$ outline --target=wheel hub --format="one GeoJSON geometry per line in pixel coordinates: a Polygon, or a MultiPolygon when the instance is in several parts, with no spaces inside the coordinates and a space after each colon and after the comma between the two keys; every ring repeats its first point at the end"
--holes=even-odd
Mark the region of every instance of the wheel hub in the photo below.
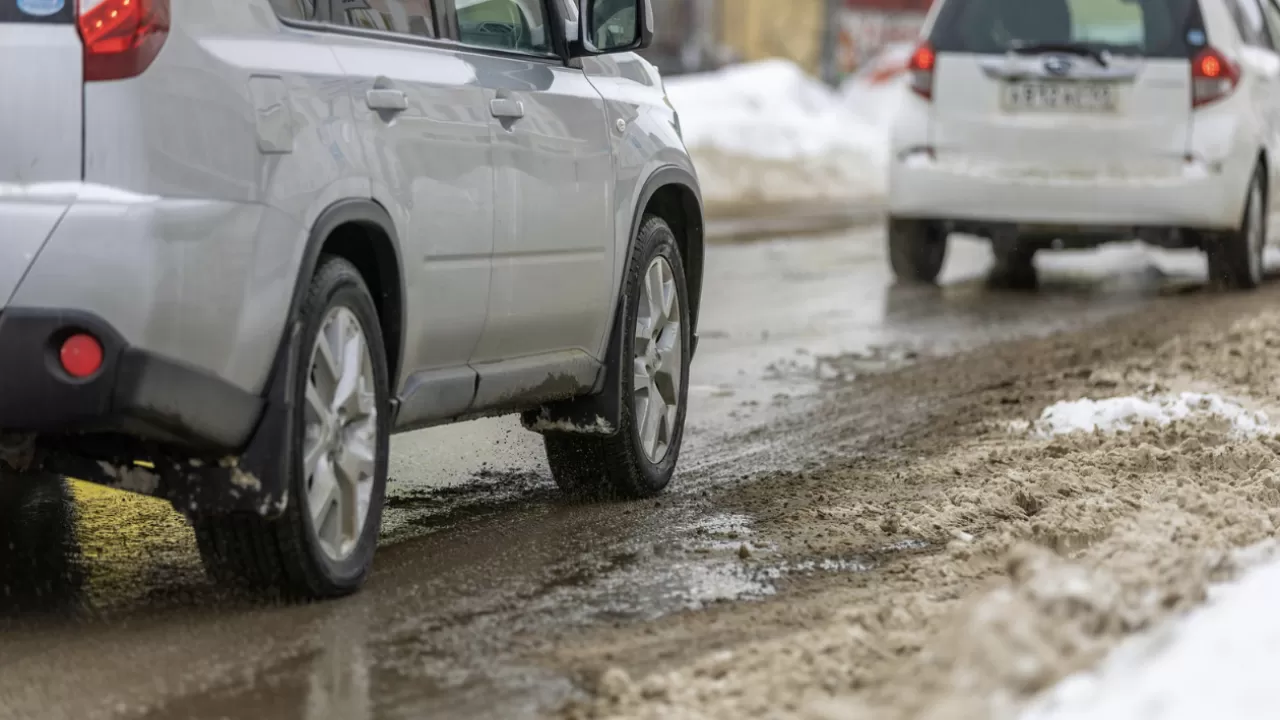
{"type": "Polygon", "coordinates": [[[653,258],[642,279],[634,340],[633,415],[642,450],[651,463],[661,462],[669,452],[679,412],[679,398],[683,369],[683,355],[681,321],[681,303],[671,266],[664,257],[653,258]]]}
{"type": "Polygon", "coordinates": [[[377,414],[372,360],[361,324],[352,311],[344,307],[332,308],[322,323],[313,348],[306,389],[305,418],[305,437],[302,462],[307,491],[306,503],[318,544],[327,556],[334,561],[344,560],[353,552],[363,532],[371,504],[377,443],[377,414]]]}

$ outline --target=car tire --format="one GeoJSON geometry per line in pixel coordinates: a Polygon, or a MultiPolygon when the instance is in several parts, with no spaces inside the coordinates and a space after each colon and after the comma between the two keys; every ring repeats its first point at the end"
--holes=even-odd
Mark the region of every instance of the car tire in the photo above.
{"type": "Polygon", "coordinates": [[[1265,188],[1266,184],[1262,168],[1258,168],[1250,182],[1240,228],[1210,240],[1206,250],[1210,285],[1227,290],[1253,290],[1261,284],[1263,276],[1263,258],[1266,244],[1268,211],[1265,188]]]}
{"type": "Polygon", "coordinates": [[[622,331],[618,362],[620,425],[612,435],[590,435],[559,432],[543,433],[549,466],[560,489],[573,498],[591,500],[648,498],[661,493],[671,481],[682,444],[687,404],[688,372],[691,356],[691,325],[684,265],[671,228],[658,216],[645,217],[635,241],[615,322],[622,331]]]}
{"type": "Polygon", "coordinates": [[[13,473],[0,469],[0,615],[17,615],[73,612],[79,607],[84,577],[76,536],[75,503],[68,481],[56,476],[13,473]]]}
{"type": "Polygon", "coordinates": [[[886,233],[891,267],[898,281],[905,283],[934,283],[939,275],[945,260],[947,248],[947,233],[936,223],[890,217],[886,233]]]}
{"type": "Polygon", "coordinates": [[[988,279],[988,285],[993,288],[1011,290],[1035,290],[1038,286],[1038,275],[1034,262],[1035,251],[1016,247],[1004,249],[993,248],[995,263],[988,279]]]}
{"type": "Polygon", "coordinates": [[[390,425],[390,387],[386,357],[375,305],[359,271],[344,259],[323,258],[300,309],[303,348],[294,377],[293,453],[287,480],[289,501],[282,515],[274,520],[246,514],[209,515],[192,518],[200,552],[208,572],[219,582],[289,599],[314,600],[346,595],[360,588],[369,572],[378,540],[387,479],[390,425]]]}

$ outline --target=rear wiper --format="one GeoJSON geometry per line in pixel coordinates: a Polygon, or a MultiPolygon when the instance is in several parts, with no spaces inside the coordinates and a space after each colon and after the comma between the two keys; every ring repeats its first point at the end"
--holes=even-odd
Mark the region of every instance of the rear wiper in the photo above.
{"type": "Polygon", "coordinates": [[[1110,53],[1104,50],[1095,49],[1084,45],[1069,43],[1053,43],[1049,42],[1037,43],[1016,43],[1010,48],[1011,52],[1022,55],[1028,55],[1046,53],[1062,53],[1091,58],[1104,68],[1109,66],[1110,53]]]}

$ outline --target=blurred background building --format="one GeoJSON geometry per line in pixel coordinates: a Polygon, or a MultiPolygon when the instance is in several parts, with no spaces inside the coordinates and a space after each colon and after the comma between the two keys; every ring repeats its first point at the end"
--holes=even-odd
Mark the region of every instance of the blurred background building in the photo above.
{"type": "Polygon", "coordinates": [[[795,62],[809,72],[833,84],[855,72],[886,45],[914,40],[932,0],[654,0],[658,33],[646,56],[668,75],[711,70],[732,62],[782,58],[795,62]]]}

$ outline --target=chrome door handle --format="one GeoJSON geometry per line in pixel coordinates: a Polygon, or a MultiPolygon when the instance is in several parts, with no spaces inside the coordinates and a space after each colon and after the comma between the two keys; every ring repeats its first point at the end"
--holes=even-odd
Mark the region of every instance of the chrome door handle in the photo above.
{"type": "Polygon", "coordinates": [[[524,117],[524,108],[522,102],[509,98],[494,98],[490,104],[492,117],[504,119],[519,119],[524,117]]]}
{"type": "Polygon", "coordinates": [[[408,109],[407,95],[402,91],[394,89],[376,88],[366,91],[366,103],[369,109],[384,111],[403,111],[408,109]]]}

